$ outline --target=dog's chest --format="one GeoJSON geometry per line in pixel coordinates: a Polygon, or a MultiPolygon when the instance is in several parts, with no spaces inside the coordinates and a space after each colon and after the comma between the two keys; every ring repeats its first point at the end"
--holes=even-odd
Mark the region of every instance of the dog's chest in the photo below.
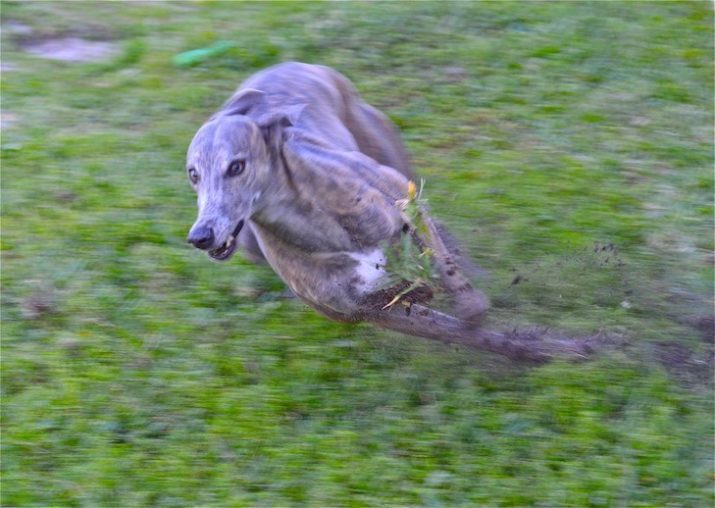
{"type": "Polygon", "coordinates": [[[376,291],[384,284],[387,274],[385,268],[387,261],[384,253],[380,248],[365,252],[352,252],[348,255],[357,263],[353,268],[354,274],[350,279],[353,284],[353,289],[362,294],[367,294],[376,291]]]}
{"type": "Polygon", "coordinates": [[[282,279],[300,296],[309,301],[322,302],[337,299],[347,302],[381,289],[387,278],[386,264],[387,259],[383,250],[376,247],[357,250],[337,250],[333,252],[322,250],[305,249],[285,242],[278,236],[263,228],[254,226],[261,249],[269,263],[282,279]]]}

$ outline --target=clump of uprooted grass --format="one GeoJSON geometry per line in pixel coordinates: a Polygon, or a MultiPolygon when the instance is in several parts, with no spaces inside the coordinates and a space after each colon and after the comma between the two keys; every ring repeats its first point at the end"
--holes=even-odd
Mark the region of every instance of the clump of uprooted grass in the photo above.
{"type": "Polygon", "coordinates": [[[421,180],[419,190],[414,182],[410,181],[408,187],[407,197],[396,202],[396,206],[400,209],[404,221],[407,226],[400,237],[399,241],[385,248],[387,279],[382,290],[392,298],[381,309],[389,309],[399,302],[407,306],[418,301],[424,302],[431,299],[439,287],[439,276],[434,265],[434,251],[424,239],[429,239],[429,233],[425,218],[427,200],[423,198],[424,180],[421,180]]]}

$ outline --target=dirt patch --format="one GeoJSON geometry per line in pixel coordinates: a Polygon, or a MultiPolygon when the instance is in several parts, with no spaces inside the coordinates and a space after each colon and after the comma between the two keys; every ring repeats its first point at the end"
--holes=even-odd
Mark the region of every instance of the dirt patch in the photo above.
{"type": "Polygon", "coordinates": [[[381,310],[394,299],[397,295],[401,295],[399,299],[399,303],[405,306],[406,312],[409,314],[411,306],[416,303],[423,304],[428,303],[434,296],[434,292],[430,287],[422,285],[402,294],[410,285],[408,282],[404,281],[395,286],[377,291],[367,296],[365,302],[369,308],[376,310],[381,310]]]}
{"type": "Polygon", "coordinates": [[[11,72],[17,70],[18,68],[16,65],[8,62],[0,62],[0,73],[5,72],[11,72]]]}
{"type": "Polygon", "coordinates": [[[111,42],[85,39],[77,36],[68,36],[66,37],[36,39],[27,39],[19,43],[21,47],[27,53],[43,58],[61,61],[82,63],[83,62],[97,62],[104,61],[118,54],[119,50],[117,46],[111,42]]]}
{"type": "Polygon", "coordinates": [[[713,367],[713,348],[707,348],[701,354],[697,354],[692,350],[684,345],[673,342],[660,342],[655,345],[655,354],[658,360],[668,373],[680,381],[687,385],[707,383],[712,381],[713,367]]]}
{"type": "Polygon", "coordinates": [[[32,28],[28,25],[17,21],[7,21],[2,24],[2,31],[12,34],[16,36],[30,36],[33,32],[32,28]]]}
{"type": "Polygon", "coordinates": [[[16,114],[5,111],[0,112],[0,130],[4,130],[11,126],[17,122],[19,118],[16,114]]]}
{"type": "Polygon", "coordinates": [[[37,292],[23,299],[20,304],[23,317],[29,320],[33,320],[38,319],[55,312],[56,306],[54,295],[48,292],[37,292]]]}
{"type": "Polygon", "coordinates": [[[711,345],[715,345],[715,316],[699,316],[693,319],[693,326],[700,332],[702,340],[706,343],[711,345]]]}

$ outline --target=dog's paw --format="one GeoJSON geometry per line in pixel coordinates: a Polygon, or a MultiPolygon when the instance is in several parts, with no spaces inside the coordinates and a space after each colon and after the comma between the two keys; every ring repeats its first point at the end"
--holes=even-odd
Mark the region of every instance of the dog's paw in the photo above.
{"type": "Polygon", "coordinates": [[[472,290],[459,293],[455,299],[455,313],[460,319],[466,322],[471,326],[475,327],[479,325],[485,317],[490,305],[489,301],[486,295],[479,291],[472,290]]]}

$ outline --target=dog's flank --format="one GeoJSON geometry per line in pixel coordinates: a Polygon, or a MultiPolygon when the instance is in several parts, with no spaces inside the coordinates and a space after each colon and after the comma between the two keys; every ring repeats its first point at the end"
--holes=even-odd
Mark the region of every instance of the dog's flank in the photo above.
{"type": "Polygon", "coordinates": [[[199,129],[188,150],[187,171],[198,196],[198,217],[187,240],[219,261],[229,259],[240,246],[252,260],[266,260],[294,293],[319,312],[335,320],[351,322],[364,320],[392,330],[450,342],[466,344],[514,357],[541,360],[559,353],[584,353],[577,345],[564,343],[519,345],[518,338],[478,327],[489,305],[485,296],[474,289],[462,273],[450,241],[424,210],[422,214],[427,232],[418,233],[396,203],[407,198],[409,182],[416,179],[397,131],[384,114],[363,101],[346,78],[327,67],[288,62],[265,70],[248,79],[211,119],[199,129]],[[414,312],[409,306],[375,305],[389,279],[384,249],[399,243],[404,234],[415,235],[418,242],[432,253],[440,288],[451,298],[453,316],[424,306],[425,302],[416,303],[414,312]]]}

